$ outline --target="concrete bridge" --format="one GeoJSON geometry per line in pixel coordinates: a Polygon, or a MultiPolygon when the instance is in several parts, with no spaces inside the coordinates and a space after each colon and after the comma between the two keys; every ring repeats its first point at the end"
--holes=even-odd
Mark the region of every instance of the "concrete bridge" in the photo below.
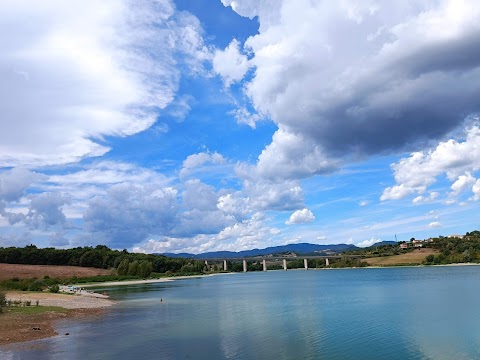
{"type": "Polygon", "coordinates": [[[227,261],[242,261],[243,267],[243,271],[247,273],[247,261],[253,261],[257,262],[261,261],[263,267],[263,271],[267,271],[267,260],[277,262],[282,260],[282,264],[283,270],[287,271],[287,260],[296,260],[303,259],[304,265],[304,269],[308,271],[308,259],[325,259],[325,266],[330,266],[330,259],[336,259],[344,257],[357,258],[362,258],[366,256],[360,255],[333,255],[329,256],[310,256],[288,257],[261,257],[261,256],[245,258],[230,258],[226,259],[222,258],[195,259],[195,260],[204,261],[206,266],[208,267],[209,263],[219,262],[223,263],[223,270],[228,272],[228,266],[227,261]]]}

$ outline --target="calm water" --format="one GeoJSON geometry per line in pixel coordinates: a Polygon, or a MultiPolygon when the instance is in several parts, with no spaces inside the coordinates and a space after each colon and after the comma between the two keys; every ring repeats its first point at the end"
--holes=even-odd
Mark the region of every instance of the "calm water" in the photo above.
{"type": "Polygon", "coordinates": [[[400,268],[378,269],[353,269],[318,271],[276,271],[218,276],[147,285],[109,288],[112,298],[120,300],[121,304],[103,316],[74,323],[70,321],[59,323],[58,330],[61,335],[68,331],[71,335],[31,342],[28,345],[0,348],[0,359],[198,359],[480,359],[480,267],[462,267],[400,268]]]}

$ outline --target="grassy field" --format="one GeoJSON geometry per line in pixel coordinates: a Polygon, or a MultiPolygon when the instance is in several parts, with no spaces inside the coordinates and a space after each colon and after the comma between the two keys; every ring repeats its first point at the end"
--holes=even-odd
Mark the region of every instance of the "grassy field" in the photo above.
{"type": "Polygon", "coordinates": [[[44,276],[48,276],[52,278],[59,278],[61,279],[70,278],[74,276],[79,277],[87,277],[101,275],[111,275],[111,271],[105,269],[89,268],[73,266],[60,266],[38,265],[30,265],[8,264],[0,263],[0,281],[10,279],[12,278],[25,279],[36,277],[37,278],[43,278],[44,276]]]}
{"type": "Polygon", "coordinates": [[[48,312],[58,312],[67,313],[68,309],[56,306],[35,306],[35,304],[34,304],[30,306],[12,306],[3,308],[3,311],[12,313],[13,314],[25,314],[29,315],[36,314],[40,314],[48,312]]]}
{"type": "Polygon", "coordinates": [[[407,264],[421,264],[425,260],[426,256],[438,254],[438,251],[434,249],[430,249],[417,249],[411,252],[404,254],[382,257],[377,257],[362,259],[362,261],[366,261],[370,266],[387,266],[407,264]]]}

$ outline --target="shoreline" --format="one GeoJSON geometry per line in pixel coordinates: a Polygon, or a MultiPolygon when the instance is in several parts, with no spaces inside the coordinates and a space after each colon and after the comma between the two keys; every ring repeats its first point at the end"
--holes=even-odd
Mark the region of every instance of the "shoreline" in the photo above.
{"type": "Polygon", "coordinates": [[[225,273],[220,273],[197,275],[192,275],[176,276],[160,278],[153,279],[135,280],[116,281],[106,282],[91,283],[81,284],[73,284],[73,286],[81,287],[85,288],[104,287],[114,286],[135,285],[155,283],[170,282],[177,280],[189,279],[196,278],[201,278],[215,276],[223,275],[238,274],[234,272],[227,272],[225,273]]]}
{"type": "MultiPolygon", "coordinates": [[[[60,334],[55,330],[55,323],[60,320],[71,319],[88,316],[100,316],[117,303],[108,299],[91,297],[79,295],[58,294],[39,292],[31,292],[9,291],[5,293],[8,300],[30,301],[32,305],[21,307],[12,306],[3,308],[3,312],[0,316],[0,347],[4,347],[16,343],[27,343],[31,341],[52,337],[60,334]],[[36,306],[36,301],[39,301],[39,306],[36,306]]],[[[68,336],[67,332],[64,336],[68,336]]]]}

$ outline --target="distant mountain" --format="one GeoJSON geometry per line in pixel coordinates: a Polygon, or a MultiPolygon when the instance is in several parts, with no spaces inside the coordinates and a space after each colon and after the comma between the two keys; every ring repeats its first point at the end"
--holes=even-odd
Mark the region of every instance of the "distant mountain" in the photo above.
{"type": "Polygon", "coordinates": [[[200,258],[204,259],[213,258],[226,258],[224,259],[239,257],[246,257],[270,255],[288,252],[292,252],[298,254],[327,253],[338,253],[349,250],[360,249],[354,245],[348,244],[339,244],[323,245],[304,243],[300,243],[298,244],[293,244],[280,246],[270,247],[263,249],[256,249],[237,252],[223,251],[209,252],[198,254],[180,253],[176,254],[172,253],[164,253],[160,255],[176,258],[200,258]]]}
{"type": "Polygon", "coordinates": [[[395,241],[383,241],[376,243],[370,246],[369,248],[372,248],[380,246],[389,245],[394,245],[399,244],[395,241]]]}

